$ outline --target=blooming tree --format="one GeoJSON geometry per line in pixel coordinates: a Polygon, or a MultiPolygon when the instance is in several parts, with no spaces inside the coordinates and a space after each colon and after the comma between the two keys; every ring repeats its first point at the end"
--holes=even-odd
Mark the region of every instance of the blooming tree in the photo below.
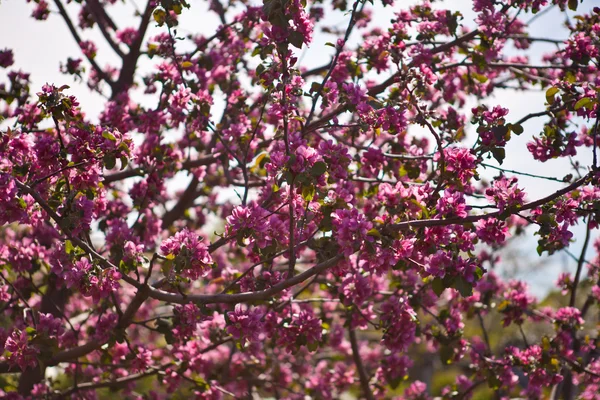
{"type": "Polygon", "coordinates": [[[183,0],[150,0],[134,14],[130,27],[118,27],[111,17],[115,0],[32,1],[33,19],[62,18],[82,50],[61,65],[65,81],[31,88],[28,73],[14,67],[12,50],[0,49],[0,65],[7,73],[0,87],[0,291],[0,391],[5,398],[94,398],[119,394],[128,398],[338,398],[343,394],[365,399],[492,398],[600,398],[600,353],[596,316],[600,302],[600,258],[585,259],[589,245],[600,252],[600,241],[593,240],[600,218],[600,194],[597,150],[600,43],[600,9],[569,19],[565,40],[529,37],[526,17],[554,8],[577,10],[577,0],[473,0],[476,29],[457,12],[422,1],[410,7],[402,2],[266,0],[262,3],[211,0],[208,17],[221,23],[212,35],[178,33],[178,18],[192,5],[183,0]],[[538,303],[522,281],[503,281],[496,272],[508,239],[537,234],[539,253],[569,252],[574,225],[585,226],[583,250],[557,284],[563,296],[550,306],[538,303]],[[523,174],[558,182],[559,190],[542,198],[519,182],[519,172],[501,168],[508,141],[524,132],[523,122],[538,118],[541,127],[524,149],[533,163],[588,153],[593,161],[554,177],[523,174]],[[537,111],[518,120],[509,118],[509,104],[490,104],[493,93],[505,88],[546,91],[537,111]],[[107,98],[97,119],[87,118],[68,84],[75,78],[107,98]],[[307,69],[299,58],[319,31],[336,37],[317,68],[307,69]],[[100,66],[97,44],[84,38],[90,29],[99,30],[121,64],[100,66]],[[452,376],[443,387],[436,387],[423,371],[425,363],[452,376]],[[557,45],[538,62],[530,63],[530,48],[540,41],[557,45]],[[371,20],[374,6],[383,7],[390,16],[388,26],[375,26],[371,20]],[[346,22],[342,30],[324,16],[342,10],[346,22]],[[498,173],[489,181],[478,176],[485,167],[498,173]],[[465,104],[475,98],[479,105],[471,109],[465,104]]]}

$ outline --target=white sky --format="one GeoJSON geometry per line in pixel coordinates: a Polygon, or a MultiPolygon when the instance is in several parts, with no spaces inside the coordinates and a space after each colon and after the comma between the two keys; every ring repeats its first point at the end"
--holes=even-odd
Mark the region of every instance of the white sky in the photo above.
{"type": "MultiPolygon", "coordinates": [[[[72,88],[67,92],[76,96],[86,114],[94,119],[103,108],[104,100],[100,95],[90,92],[86,86],[73,82],[71,77],[59,73],[59,64],[66,61],[68,57],[78,58],[82,56],[78,47],[52,2],[50,8],[53,12],[45,22],[34,21],[30,16],[34,4],[21,0],[0,0],[0,48],[11,48],[15,56],[15,67],[31,73],[32,91],[37,92],[44,83],[67,84],[72,88]]],[[[542,125],[537,118],[523,124],[525,131],[520,137],[514,137],[507,146],[504,168],[536,174],[562,177],[569,172],[570,166],[568,160],[562,159],[541,163],[534,161],[524,145],[538,132],[542,125]]],[[[539,296],[550,287],[558,272],[565,270],[573,271],[575,266],[562,252],[548,259],[548,266],[542,270],[526,270],[527,264],[540,261],[535,252],[536,240],[531,234],[529,239],[521,242],[523,252],[522,265],[524,272],[518,276],[528,281],[539,296]]],[[[544,107],[544,94],[541,90],[520,93],[509,90],[497,90],[495,96],[486,100],[485,104],[509,107],[508,121],[515,121],[532,112],[542,111],[544,107]]],[[[185,10],[180,21],[179,36],[191,32],[202,32],[210,36],[220,23],[213,13],[206,13],[206,1],[191,0],[191,9],[185,10]]],[[[568,33],[562,26],[565,15],[556,7],[533,22],[529,31],[531,36],[564,39],[568,33]]],[[[302,65],[313,67],[322,65],[329,61],[333,49],[324,45],[333,39],[329,36],[317,32],[311,47],[302,57],[302,65]]],[[[84,32],[83,39],[93,39],[99,49],[97,59],[101,68],[108,63],[119,66],[118,59],[96,28],[84,32]]],[[[560,188],[562,184],[519,176],[520,185],[526,188],[530,200],[544,196],[560,188]]],[[[473,27],[474,12],[470,9],[472,2],[465,0],[455,0],[435,4],[440,8],[448,8],[461,11],[468,26],[473,27]]],[[[137,24],[132,18],[133,10],[131,6],[119,5],[109,11],[120,29],[137,24]]],[[[374,26],[387,27],[392,16],[390,9],[375,5],[374,26]]],[[[535,63],[544,52],[552,50],[553,44],[535,44],[528,52],[535,63]]],[[[327,14],[327,20],[345,28],[349,17],[339,12],[327,14]]],[[[586,0],[579,8],[579,12],[588,11],[600,4],[600,0],[586,0]]],[[[590,154],[577,156],[583,165],[589,165],[591,160],[590,154]]],[[[158,28],[152,23],[147,38],[167,28],[158,28]]],[[[67,6],[73,21],[77,21],[76,7],[67,6]]],[[[580,226],[575,229],[576,238],[583,238],[584,227],[580,226]]],[[[482,171],[482,176],[489,178],[496,175],[496,170],[482,171]]],[[[395,9],[415,3],[397,0],[395,9]]],[[[578,253],[582,243],[575,243],[571,248],[571,252],[578,253]]],[[[141,65],[142,70],[153,64],[147,61],[141,65]]],[[[355,43],[361,38],[354,34],[350,41],[355,43]]],[[[145,0],[136,0],[141,9],[145,4],[145,0]]],[[[0,82],[5,80],[4,72],[0,70],[0,82]]],[[[471,144],[475,137],[471,134],[468,139],[471,144]]],[[[527,21],[532,16],[524,16],[522,20],[527,21]]],[[[588,250],[588,257],[592,257],[592,252],[588,250]]],[[[476,103],[468,104],[468,109],[476,103]]]]}

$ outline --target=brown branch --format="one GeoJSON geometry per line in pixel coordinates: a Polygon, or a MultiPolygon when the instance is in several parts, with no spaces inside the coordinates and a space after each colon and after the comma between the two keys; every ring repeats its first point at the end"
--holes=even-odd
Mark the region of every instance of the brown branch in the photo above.
{"type": "MultiPolygon", "coordinates": [[[[334,117],[347,110],[346,105],[342,105],[319,119],[318,120],[306,125],[304,129],[305,133],[308,133],[317,130],[334,117]]],[[[443,52],[474,38],[479,32],[477,29],[450,42],[445,43],[430,50],[430,54],[437,54],[443,52]]],[[[367,95],[373,97],[385,91],[390,86],[395,83],[400,75],[400,72],[396,72],[381,84],[373,86],[368,90],[367,95]]],[[[413,65],[412,61],[409,66],[413,65]]]]}
{"type": "MultiPolygon", "coordinates": [[[[311,121],[315,111],[318,99],[319,99],[325,86],[338,63],[339,57],[345,45],[348,40],[355,25],[355,18],[360,0],[355,0],[342,44],[337,44],[336,52],[330,64],[327,72],[316,92],[312,99],[312,103],[310,111],[308,116],[306,120],[306,124],[309,125],[311,121]]],[[[363,1],[363,8],[365,3],[363,1]]]]}
{"type": "MultiPolygon", "coordinates": [[[[106,184],[114,183],[114,182],[137,176],[144,176],[145,174],[143,168],[134,168],[111,174],[105,176],[103,183],[106,184]]],[[[189,170],[201,166],[210,165],[214,163],[221,155],[217,153],[192,160],[183,161],[181,170],[189,170]]]]}
{"type": "Polygon", "coordinates": [[[570,308],[575,306],[577,290],[579,283],[585,259],[585,255],[587,250],[590,239],[591,226],[592,216],[588,216],[588,221],[586,227],[586,233],[582,248],[578,262],[571,293],[569,304],[570,308]]]}
{"type": "Polygon", "coordinates": [[[358,345],[355,332],[350,326],[349,329],[349,337],[351,344],[353,359],[357,369],[359,376],[360,382],[364,397],[369,400],[374,400],[375,398],[370,388],[369,383],[369,378],[367,374],[361,359],[358,345]]]}
{"type": "Polygon", "coordinates": [[[125,170],[119,172],[104,176],[103,184],[109,184],[129,178],[139,176],[144,176],[144,172],[142,168],[137,168],[133,169],[129,169],[125,170]]]}
{"type": "MultiPolygon", "coordinates": [[[[450,42],[445,43],[430,50],[429,54],[433,55],[447,51],[458,45],[459,45],[474,38],[479,33],[478,29],[473,31],[458,38],[450,42]]],[[[391,76],[384,82],[371,88],[368,93],[370,96],[374,96],[383,92],[396,81],[396,80],[400,75],[400,71],[391,76]]],[[[413,67],[413,61],[408,65],[413,67]]]]}
{"type": "Polygon", "coordinates": [[[107,30],[107,25],[110,25],[113,30],[116,30],[116,26],[112,20],[108,16],[102,5],[100,4],[98,0],[87,0],[86,3],[88,5],[90,12],[98,26],[102,34],[112,49],[116,52],[119,57],[123,59],[125,57],[125,53],[120,49],[118,45],[107,30]]]}
{"type": "MultiPolygon", "coordinates": [[[[391,225],[387,228],[396,231],[412,228],[454,225],[452,224],[462,225],[475,222],[482,219],[491,218],[497,218],[506,213],[506,211],[503,212],[497,211],[485,214],[473,215],[462,218],[434,219],[415,220],[402,222],[391,225]]],[[[587,183],[593,175],[592,171],[578,180],[548,196],[526,204],[517,209],[509,210],[511,215],[526,210],[530,210],[547,203],[587,183]]]]}
{"type": "MultiPolygon", "coordinates": [[[[483,69],[488,68],[504,68],[533,69],[537,70],[552,69],[559,69],[564,70],[573,69],[573,66],[559,65],[534,65],[513,63],[495,62],[490,63],[486,63],[482,66],[483,69]]],[[[448,69],[464,66],[479,66],[479,64],[470,62],[459,62],[455,63],[447,64],[432,68],[435,71],[442,71],[448,69]]]]}
{"type": "Polygon", "coordinates": [[[162,228],[167,229],[184,214],[187,209],[192,205],[197,196],[196,188],[198,187],[199,181],[197,177],[193,176],[191,181],[186,189],[175,206],[164,215],[162,219],[162,228]]]}
{"type": "MultiPolygon", "coordinates": [[[[339,255],[322,262],[302,273],[273,286],[268,289],[260,291],[235,294],[189,295],[175,294],[152,288],[147,287],[143,290],[148,291],[147,296],[156,299],[179,304],[186,304],[192,302],[199,304],[208,304],[219,303],[232,304],[265,300],[284,290],[302,282],[311,277],[337,264],[337,262],[343,258],[343,255],[339,255]]],[[[17,186],[22,190],[30,194],[40,205],[60,226],[61,222],[60,216],[50,208],[46,201],[34,190],[15,179],[17,186]]],[[[105,267],[118,269],[115,265],[92,249],[89,245],[78,238],[74,237],[69,238],[87,253],[98,258],[99,262],[105,267]]],[[[122,279],[140,290],[145,286],[133,278],[127,275],[123,275],[122,279]]],[[[221,238],[218,242],[225,243],[228,239],[221,238]]],[[[214,244],[209,248],[214,251],[214,244]]],[[[126,309],[124,315],[129,314],[126,309]]],[[[90,346],[93,344],[86,344],[90,346]]]]}
{"type": "Polygon", "coordinates": [[[142,15],[136,38],[130,47],[130,51],[123,59],[122,67],[118,79],[113,88],[111,99],[115,99],[120,93],[127,90],[133,85],[135,72],[137,67],[137,63],[141,54],[141,47],[152,15],[154,0],[148,0],[144,13],[142,15]]]}
{"type": "MultiPolygon", "coordinates": [[[[60,0],[54,0],[57,7],[58,7],[60,15],[62,16],[69,30],[79,46],[82,41],[80,36],[70,18],[64,6],[60,0]]],[[[100,78],[109,84],[110,88],[114,90],[115,83],[112,81],[106,72],[102,70],[95,60],[95,59],[86,54],[86,57],[100,78]]]]}
{"type": "MultiPolygon", "coordinates": [[[[223,304],[232,304],[254,302],[267,300],[279,293],[306,280],[311,277],[324,271],[336,265],[344,256],[340,254],[316,265],[300,274],[279,283],[266,290],[233,294],[190,295],[184,295],[177,293],[171,293],[152,288],[149,289],[149,297],[167,302],[179,304],[195,303],[200,305],[220,303],[223,304]]],[[[134,286],[140,286],[139,282],[128,276],[123,276],[123,279],[134,286]]]]}
{"type": "MultiPolygon", "coordinates": [[[[76,244],[89,254],[97,258],[104,267],[118,269],[117,267],[90,247],[87,243],[76,237],[71,235],[67,230],[62,227],[62,219],[48,204],[40,195],[39,193],[16,179],[13,179],[19,189],[31,195],[34,199],[59,226],[66,233],[70,240],[76,244]]],[[[138,283],[135,286],[138,290],[134,298],[125,311],[117,327],[123,329],[130,325],[134,315],[143,303],[148,298],[149,290],[149,286],[140,284],[132,278],[126,277],[138,283]]],[[[83,345],[61,352],[52,357],[47,365],[56,365],[57,363],[82,356],[102,346],[104,343],[93,340],[83,345]]]]}
{"type": "Polygon", "coordinates": [[[113,389],[117,389],[123,387],[128,383],[136,381],[143,378],[157,374],[158,372],[171,365],[170,362],[169,364],[165,364],[159,368],[154,368],[146,372],[135,374],[109,381],[99,382],[88,382],[77,385],[59,394],[59,398],[67,398],[81,390],[93,390],[107,387],[113,389]]]}

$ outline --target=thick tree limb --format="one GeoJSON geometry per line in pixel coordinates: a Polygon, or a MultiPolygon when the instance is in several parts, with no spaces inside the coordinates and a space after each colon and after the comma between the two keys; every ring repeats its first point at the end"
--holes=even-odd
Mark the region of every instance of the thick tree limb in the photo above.
{"type": "Polygon", "coordinates": [[[107,28],[107,24],[109,26],[114,30],[116,30],[116,26],[112,20],[108,16],[104,8],[99,2],[98,0],[87,0],[86,3],[102,34],[107,42],[110,46],[120,58],[124,58],[125,54],[119,47],[111,35],[107,28]]]}
{"type": "MultiPolygon", "coordinates": [[[[64,6],[60,0],[54,0],[60,14],[63,18],[69,30],[79,46],[82,40],[76,28],[70,18],[64,6]]],[[[95,60],[95,59],[87,55],[85,55],[88,60],[100,78],[109,84],[109,85],[114,91],[114,86],[115,84],[110,78],[106,72],[102,70],[95,60]]]]}
{"type": "Polygon", "coordinates": [[[364,367],[360,354],[355,332],[353,328],[349,327],[349,337],[351,345],[354,363],[355,363],[359,376],[360,382],[364,397],[369,400],[374,400],[375,398],[370,388],[369,383],[369,378],[364,367]]]}
{"type": "Polygon", "coordinates": [[[115,99],[120,93],[127,90],[132,86],[137,65],[141,52],[141,47],[152,15],[154,0],[148,0],[144,13],[142,15],[136,38],[130,47],[129,53],[123,58],[123,62],[119,77],[113,88],[111,99],[115,99]]]}
{"type": "MultiPolygon", "coordinates": [[[[461,225],[475,222],[482,219],[493,218],[499,218],[504,212],[497,211],[491,213],[468,216],[464,218],[432,219],[417,220],[402,222],[390,225],[387,229],[396,231],[398,230],[402,231],[411,228],[454,225],[454,224],[461,225]]],[[[561,196],[570,192],[587,183],[593,175],[591,172],[567,186],[546,197],[525,204],[521,207],[512,211],[511,215],[521,211],[530,210],[545,204],[561,196]]]]}

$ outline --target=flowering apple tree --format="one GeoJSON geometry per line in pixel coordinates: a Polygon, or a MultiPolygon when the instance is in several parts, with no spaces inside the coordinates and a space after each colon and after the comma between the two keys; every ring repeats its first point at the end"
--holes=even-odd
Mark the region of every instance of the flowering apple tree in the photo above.
{"type": "Polygon", "coordinates": [[[400,1],[283,0],[208,2],[206,20],[219,20],[218,30],[184,35],[178,32],[181,15],[204,4],[175,0],[124,1],[106,0],[30,1],[33,19],[62,18],[82,51],[62,63],[63,81],[31,88],[29,73],[13,66],[15,56],[10,48],[0,49],[0,65],[4,70],[0,93],[0,393],[7,399],[60,398],[234,398],[329,399],[341,397],[426,399],[513,398],[600,399],[600,341],[597,328],[600,299],[600,257],[586,258],[588,247],[600,252],[595,236],[600,218],[600,194],[597,146],[600,81],[600,8],[572,17],[578,0],[473,0],[474,21],[467,21],[460,12],[421,1],[412,6],[400,1]],[[501,251],[510,240],[520,240],[535,234],[538,254],[571,253],[574,265],[558,278],[559,302],[540,304],[521,281],[500,279],[501,251]],[[558,158],[572,158],[572,170],[546,177],[502,168],[509,140],[524,134],[531,138],[522,151],[534,164],[558,158]],[[551,8],[570,13],[563,40],[528,36],[528,19],[551,8]],[[543,90],[537,111],[517,120],[509,116],[510,104],[494,104],[492,95],[508,87],[516,91],[543,90]],[[102,113],[90,119],[79,106],[73,80],[106,97],[102,113]],[[323,59],[307,69],[301,56],[317,34],[335,38],[316,53],[323,59]],[[557,190],[543,197],[520,182],[521,174],[554,182],[557,190]],[[120,63],[102,65],[97,44],[85,37],[97,30],[120,63]],[[118,26],[110,13],[126,4],[136,9],[129,27],[118,26]],[[581,256],[570,252],[575,224],[586,229],[581,256]],[[539,62],[530,61],[531,49],[540,42],[553,44],[539,62]],[[386,27],[372,21],[375,7],[390,16],[386,27]],[[434,384],[427,367],[446,375],[445,385],[434,384]],[[541,130],[525,133],[524,122],[537,119],[541,130]],[[344,18],[344,27],[325,17],[334,12],[344,18]],[[479,178],[483,170],[494,170],[494,179],[479,178]],[[589,165],[575,161],[575,155],[588,155],[589,165]]]}

